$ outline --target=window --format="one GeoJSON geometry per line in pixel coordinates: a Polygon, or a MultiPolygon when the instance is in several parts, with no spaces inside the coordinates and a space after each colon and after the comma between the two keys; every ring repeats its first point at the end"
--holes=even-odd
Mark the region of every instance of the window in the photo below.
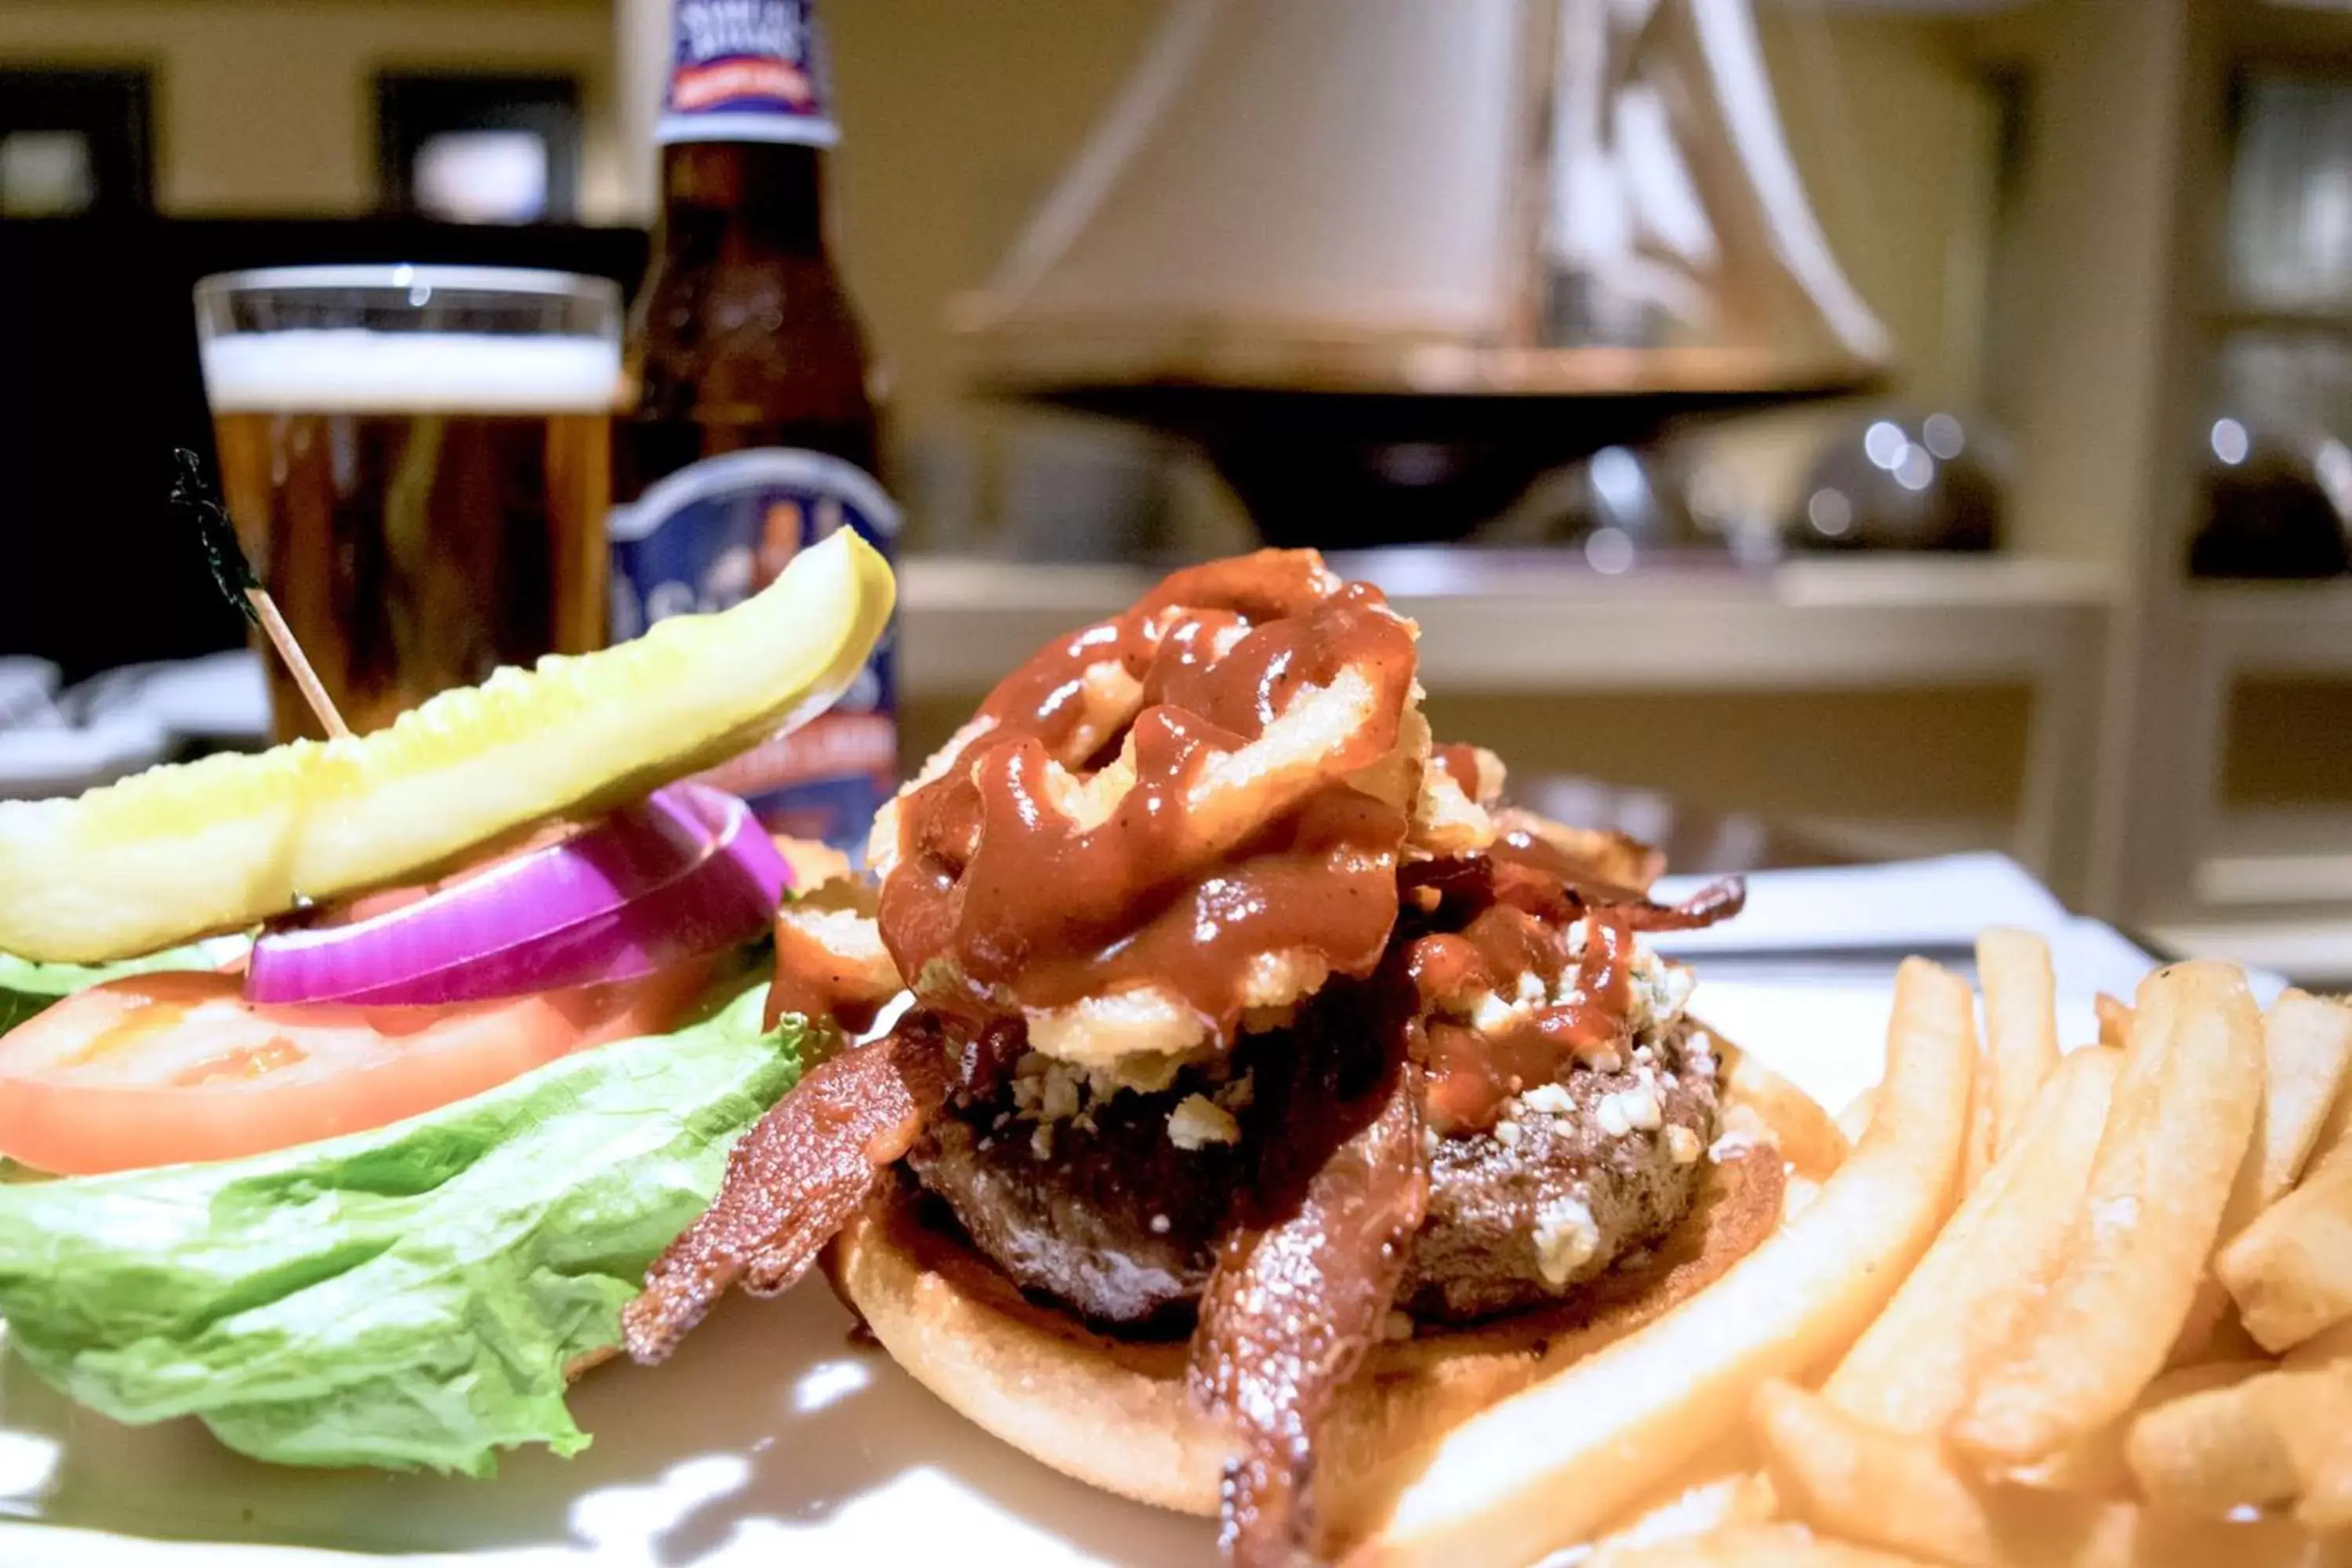
{"type": "Polygon", "coordinates": [[[577,212],[581,132],[578,84],[562,76],[487,76],[383,73],[377,78],[380,174],[385,207],[454,222],[512,224],[573,220],[577,212]]]}
{"type": "Polygon", "coordinates": [[[150,92],[147,73],[139,69],[0,68],[0,217],[64,216],[100,211],[145,210],[152,205],[150,92]]]}

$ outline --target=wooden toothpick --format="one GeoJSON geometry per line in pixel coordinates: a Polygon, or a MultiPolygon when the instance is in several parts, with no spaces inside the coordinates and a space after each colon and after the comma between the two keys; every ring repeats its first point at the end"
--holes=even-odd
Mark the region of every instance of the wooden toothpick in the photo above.
{"type": "Polygon", "coordinates": [[[257,586],[245,590],[245,597],[256,619],[280,657],[305,700],[331,739],[348,739],[352,733],[268,592],[257,586]]]}
{"type": "Polygon", "coordinates": [[[346,739],[352,733],[272,598],[247,559],[229,517],[205,484],[199,458],[193,452],[182,448],[175,453],[178,472],[172,496],[173,505],[186,511],[195,524],[211,570],[224,595],[252,623],[262,629],[314,715],[331,738],[346,739]]]}

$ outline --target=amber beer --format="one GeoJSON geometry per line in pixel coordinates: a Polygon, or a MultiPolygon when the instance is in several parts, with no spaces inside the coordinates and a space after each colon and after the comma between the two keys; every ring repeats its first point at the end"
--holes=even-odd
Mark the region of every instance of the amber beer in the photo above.
{"type": "MultiPolygon", "coordinates": [[[[615,425],[612,636],[618,641],[675,614],[723,609],[772,581],[798,551],[839,528],[854,529],[887,553],[899,515],[876,475],[879,450],[864,334],[828,251],[822,205],[824,151],[837,141],[812,0],[676,0],[671,74],[659,128],[663,198],[651,267],[635,306],[629,344],[636,398],[615,425]]],[[[854,687],[823,716],[736,759],[713,780],[744,795],[771,827],[856,849],[896,782],[894,640],[886,636],[854,687]]]]}
{"type": "MultiPolygon", "coordinates": [[[[226,502],[248,552],[348,723],[365,732],[443,689],[478,683],[499,666],[602,647],[605,631],[610,413],[617,384],[617,300],[608,284],[530,273],[520,304],[502,304],[515,274],[407,268],[391,294],[353,310],[351,269],[307,269],[208,281],[212,293],[271,290],[278,304],[205,333],[204,362],[226,502]],[[604,327],[555,301],[574,289],[604,300],[604,327]]],[[[273,711],[281,739],[320,731],[283,669],[271,662],[273,711]]]]}

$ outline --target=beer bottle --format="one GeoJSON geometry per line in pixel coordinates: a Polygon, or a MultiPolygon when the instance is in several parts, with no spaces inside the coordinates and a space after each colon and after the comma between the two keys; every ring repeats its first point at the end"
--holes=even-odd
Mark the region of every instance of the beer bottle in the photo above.
{"type": "MultiPolygon", "coordinates": [[[[627,360],[635,396],[614,425],[610,635],[624,640],[669,615],[722,609],[765,586],[799,551],[838,528],[854,528],[887,554],[899,515],[877,479],[877,435],[863,331],[828,257],[821,204],[824,150],[837,141],[813,0],[676,0],[672,67],[658,131],[663,196],[649,270],[631,315],[627,360]]],[[[829,713],[720,767],[711,780],[745,796],[770,827],[855,849],[895,783],[893,628],[856,682],[829,713]]]]}

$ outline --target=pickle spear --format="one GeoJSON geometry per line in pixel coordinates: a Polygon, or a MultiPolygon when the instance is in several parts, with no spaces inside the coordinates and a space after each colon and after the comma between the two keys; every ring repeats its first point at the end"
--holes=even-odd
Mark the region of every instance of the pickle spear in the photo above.
{"type": "Polygon", "coordinates": [[[845,529],[797,556],[772,586],[726,613],[665,619],[638,639],[585,656],[544,658],[532,669],[499,668],[482,686],[443,692],[373,734],[156,768],[72,799],[0,803],[0,950],[41,962],[96,963],[137,955],[204,932],[250,926],[308,898],[321,900],[401,880],[542,817],[598,815],[822,712],[854,679],[887,622],[896,593],[889,567],[871,546],[845,529]]]}

